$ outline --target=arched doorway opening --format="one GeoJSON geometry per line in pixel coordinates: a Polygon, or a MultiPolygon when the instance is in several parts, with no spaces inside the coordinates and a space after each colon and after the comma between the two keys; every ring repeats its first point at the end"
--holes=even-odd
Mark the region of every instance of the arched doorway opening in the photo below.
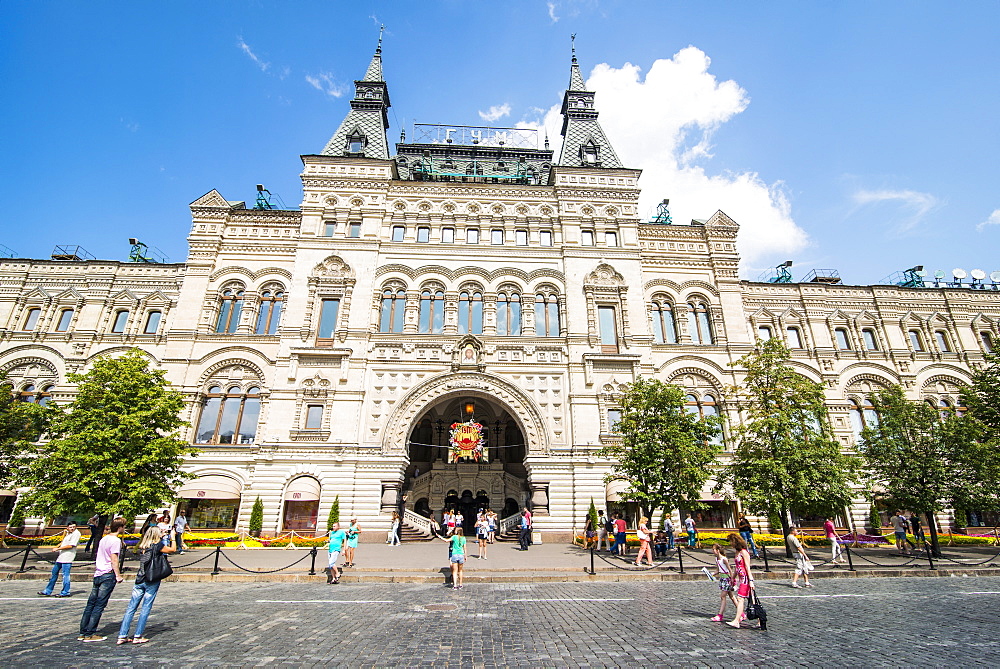
{"type": "Polygon", "coordinates": [[[445,511],[453,509],[463,515],[463,526],[466,536],[474,536],[476,518],[480,510],[491,509],[501,518],[516,512],[528,499],[527,471],[524,462],[527,451],[524,432],[506,407],[498,402],[478,396],[452,395],[428,406],[412,424],[407,447],[409,462],[404,475],[403,490],[407,498],[418,501],[413,510],[426,516],[432,515],[440,521],[445,511]],[[450,443],[453,424],[475,422],[484,447],[481,454],[463,454],[452,451],[450,443]]]}

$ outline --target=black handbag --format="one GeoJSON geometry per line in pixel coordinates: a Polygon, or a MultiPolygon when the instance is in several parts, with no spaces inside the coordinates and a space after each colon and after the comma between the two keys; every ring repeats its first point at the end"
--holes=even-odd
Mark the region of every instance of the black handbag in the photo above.
{"type": "Polygon", "coordinates": [[[761,629],[766,631],[767,614],[765,609],[756,594],[755,589],[751,589],[751,596],[746,611],[747,618],[751,620],[758,620],[761,629]]]}
{"type": "Polygon", "coordinates": [[[159,551],[154,551],[151,547],[147,553],[149,556],[141,566],[137,576],[141,577],[143,582],[152,584],[160,581],[170,576],[174,572],[166,555],[159,551]]]}

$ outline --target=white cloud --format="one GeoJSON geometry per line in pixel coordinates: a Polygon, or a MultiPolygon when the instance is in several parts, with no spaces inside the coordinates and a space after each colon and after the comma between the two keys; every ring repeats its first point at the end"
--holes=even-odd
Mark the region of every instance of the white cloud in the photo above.
{"type": "Polygon", "coordinates": [[[245,42],[241,36],[240,36],[237,43],[238,47],[264,72],[267,72],[270,67],[270,63],[262,60],[254,53],[249,45],[245,42]]]}
{"type": "MultiPolygon", "coordinates": [[[[720,209],[740,224],[739,247],[744,267],[769,263],[772,258],[797,253],[808,245],[807,234],[792,220],[791,203],[782,182],[768,183],[754,172],[710,174],[700,163],[712,155],[712,135],[720,126],[748,108],[749,94],[734,81],[719,82],[709,71],[710,58],[698,48],[689,45],[670,58],[656,60],[642,79],[640,67],[627,63],[618,69],[603,63],[594,68],[587,83],[597,94],[596,104],[603,129],[625,166],[642,169],[639,216],[648,220],[661,200],[669,197],[672,217],[677,224],[687,224],[692,219],[707,219],[720,209]]],[[[552,106],[539,121],[519,123],[521,127],[546,128],[558,157],[562,121],[558,106],[552,106]]]]}
{"type": "Polygon", "coordinates": [[[347,91],[346,85],[336,82],[330,73],[321,73],[315,76],[309,75],[305,75],[305,80],[316,89],[324,92],[333,97],[338,98],[342,97],[347,91]]]}
{"type": "Polygon", "coordinates": [[[480,118],[485,121],[491,123],[510,114],[511,108],[508,103],[503,103],[505,104],[491,106],[487,112],[478,111],[480,118]]]}
{"type": "Polygon", "coordinates": [[[888,220],[892,223],[892,232],[897,235],[902,235],[912,230],[921,222],[923,218],[939,204],[939,200],[931,194],[910,190],[899,190],[880,189],[876,190],[860,190],[854,193],[852,198],[856,206],[855,210],[869,206],[883,204],[896,204],[902,210],[889,216],[888,220]]]}
{"type": "Polygon", "coordinates": [[[995,209],[986,220],[982,222],[977,225],[977,230],[981,231],[985,229],[988,225],[1000,225],[1000,209],[995,209]]]}
{"type": "Polygon", "coordinates": [[[549,18],[554,23],[559,21],[559,17],[555,15],[556,5],[554,2],[547,2],[547,6],[549,18]]]}

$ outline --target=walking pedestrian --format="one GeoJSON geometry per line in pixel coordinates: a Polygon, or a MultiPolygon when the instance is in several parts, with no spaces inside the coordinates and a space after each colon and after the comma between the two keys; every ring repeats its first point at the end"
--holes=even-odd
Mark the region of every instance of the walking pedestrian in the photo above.
{"type": "Polygon", "coordinates": [[[613,525],[603,509],[599,511],[598,524],[598,535],[597,550],[602,550],[602,545],[606,545],[606,550],[611,551],[611,536],[613,533],[613,525]]]}
{"type": "Polygon", "coordinates": [[[664,529],[667,535],[668,543],[667,550],[674,550],[675,540],[675,530],[674,526],[670,517],[669,516],[664,519],[664,529]]]}
{"type": "Polygon", "coordinates": [[[441,535],[441,524],[437,520],[432,512],[429,518],[430,530],[433,538],[441,535]]]}
{"type": "Polygon", "coordinates": [[[477,518],[476,529],[479,548],[478,559],[487,559],[487,547],[489,531],[489,524],[485,512],[477,518]]]}
{"type": "Polygon", "coordinates": [[[184,551],[183,536],[187,529],[188,525],[188,521],[186,517],[184,509],[180,509],[176,518],[173,524],[174,536],[173,548],[178,554],[183,554],[184,551]]]}
{"type": "Polygon", "coordinates": [[[841,564],[845,561],[841,556],[843,553],[832,517],[828,517],[824,524],[824,529],[826,536],[831,541],[831,562],[837,564],[841,564]]]}
{"type": "Polygon", "coordinates": [[[526,509],[521,512],[521,515],[519,537],[520,550],[524,551],[528,550],[531,529],[530,526],[530,522],[527,515],[527,511],[526,509]]]}
{"type": "Polygon", "coordinates": [[[98,533],[100,519],[99,514],[96,513],[88,519],[87,524],[90,531],[90,535],[84,551],[86,553],[90,553],[93,545],[98,542],[97,531],[98,533]]]}
{"type": "Polygon", "coordinates": [[[356,549],[358,545],[361,529],[356,517],[351,517],[349,526],[346,532],[346,539],[345,562],[343,566],[348,567],[355,567],[354,558],[356,549]]]}
{"type": "Polygon", "coordinates": [[[684,521],[685,528],[688,536],[688,547],[695,547],[697,544],[697,528],[691,514],[689,513],[684,521]]]}
{"type": "Polygon", "coordinates": [[[346,532],[341,527],[339,522],[332,525],[330,532],[329,548],[327,574],[327,584],[338,584],[340,580],[340,572],[337,566],[337,560],[339,559],[346,537],[346,532]]]}
{"type": "Polygon", "coordinates": [[[624,557],[627,553],[626,536],[627,526],[626,522],[620,513],[616,513],[614,522],[615,530],[615,542],[611,552],[624,557]]]}
{"type": "Polygon", "coordinates": [[[157,527],[161,530],[163,538],[162,542],[165,546],[171,534],[173,527],[171,516],[166,508],[158,519],[157,527]]]}
{"type": "Polygon", "coordinates": [[[398,532],[400,528],[400,517],[398,512],[394,511],[393,510],[390,529],[388,530],[386,543],[393,547],[400,545],[400,542],[398,532]]]}
{"type": "Polygon", "coordinates": [[[62,576],[62,589],[56,597],[62,598],[70,596],[70,573],[72,564],[75,559],[81,536],[76,523],[72,522],[67,524],[65,536],[52,551],[59,553],[52,568],[49,581],[45,588],[37,594],[50,597],[61,572],[62,576]]]}
{"type": "Polygon", "coordinates": [[[443,540],[449,542],[449,560],[451,565],[452,581],[452,588],[459,589],[463,587],[463,570],[466,559],[465,553],[466,541],[462,527],[458,526],[449,538],[440,538],[443,540]]]}
{"type": "Polygon", "coordinates": [[[897,548],[902,555],[908,555],[910,551],[908,549],[906,536],[908,527],[908,523],[902,513],[903,512],[897,510],[890,520],[892,526],[894,530],[895,539],[897,548]]]}
{"type": "Polygon", "coordinates": [[[460,510],[454,513],[454,521],[456,530],[459,528],[463,529],[463,537],[464,535],[464,517],[460,510]]]}
{"type": "Polygon", "coordinates": [[[533,529],[533,515],[529,508],[526,505],[523,510],[525,515],[527,519],[529,529],[528,538],[528,546],[532,546],[533,542],[531,534],[531,530],[533,529]]]}
{"type": "Polygon", "coordinates": [[[150,513],[145,520],[142,525],[140,529],[140,536],[145,535],[146,530],[157,525],[160,515],[156,513],[150,513]]]}
{"type": "Polygon", "coordinates": [[[719,613],[710,620],[716,622],[723,622],[728,601],[732,601],[735,607],[739,605],[733,593],[734,587],[730,565],[725,549],[721,547],[718,543],[713,543],[712,548],[716,561],[716,567],[715,576],[718,580],[720,592],[720,604],[719,613]]]}
{"type": "Polygon", "coordinates": [[[444,514],[444,524],[446,528],[447,536],[453,535],[456,525],[456,516],[455,511],[456,510],[452,509],[444,514]]]}
{"type": "Polygon", "coordinates": [[[731,546],[736,553],[734,563],[736,594],[736,614],[733,620],[725,624],[738,629],[746,618],[744,613],[747,602],[751,595],[751,591],[755,589],[755,585],[750,566],[750,556],[747,545],[741,536],[735,533],[731,533],[727,536],[731,546]]]}
{"type": "Polygon", "coordinates": [[[758,550],[753,539],[753,529],[749,521],[746,517],[744,513],[739,513],[738,530],[742,538],[747,542],[749,550],[754,558],[759,558],[758,550]]]}
{"type": "Polygon", "coordinates": [[[143,551],[139,559],[139,567],[129,602],[127,606],[118,632],[117,645],[122,645],[126,643],[141,644],[148,642],[148,638],[144,637],[144,632],[149,615],[162,580],[149,580],[148,565],[160,554],[168,554],[176,552],[176,545],[171,545],[170,538],[166,536],[167,546],[163,545],[162,531],[157,527],[150,527],[144,534],[137,548],[143,551]],[[136,624],[134,636],[130,637],[129,632],[135,613],[139,608],[139,616],[136,624]]]}
{"type": "Polygon", "coordinates": [[[97,642],[105,640],[106,636],[98,635],[98,626],[104,610],[116,585],[122,581],[119,565],[119,555],[122,549],[122,542],[119,536],[124,526],[124,520],[116,517],[109,526],[107,535],[101,539],[98,545],[92,589],[87,601],[81,621],[79,640],[86,642],[97,642]]]}
{"type": "Polygon", "coordinates": [[[668,537],[666,531],[662,528],[655,533],[653,541],[654,547],[654,553],[656,557],[666,557],[668,546],[668,537]]]}
{"type": "Polygon", "coordinates": [[[648,517],[643,516],[640,519],[637,529],[637,537],[640,543],[639,552],[634,562],[634,566],[640,566],[645,555],[649,566],[653,566],[653,558],[650,543],[651,537],[648,525],[648,517]]]}
{"type": "Polygon", "coordinates": [[[799,531],[797,527],[792,526],[786,538],[786,543],[794,555],[795,561],[795,569],[791,586],[793,588],[798,588],[803,587],[798,585],[799,576],[803,577],[805,587],[813,587],[809,580],[809,572],[814,569],[804,548],[797,535],[799,531]]]}

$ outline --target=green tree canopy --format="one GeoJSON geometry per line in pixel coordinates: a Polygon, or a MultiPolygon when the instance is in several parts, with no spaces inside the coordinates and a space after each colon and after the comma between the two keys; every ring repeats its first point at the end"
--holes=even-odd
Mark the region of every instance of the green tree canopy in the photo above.
{"type": "Polygon", "coordinates": [[[653,379],[638,378],[620,397],[621,417],[614,431],[621,435],[621,443],[608,445],[601,452],[602,456],[612,458],[616,461],[606,481],[623,479],[630,485],[623,495],[639,503],[643,513],[651,518],[657,508],[676,509],[684,500],[698,500],[703,487],[714,471],[717,456],[722,450],[722,442],[715,438],[721,433],[721,420],[715,416],[701,417],[686,410],[686,391],[680,387],[653,379]]]}
{"type": "Polygon", "coordinates": [[[131,518],[174,498],[174,491],[187,477],[182,470],[183,458],[198,451],[175,434],[185,423],[179,418],[184,403],[180,393],[170,389],[163,370],[150,369],[147,358],[135,348],[119,358],[101,357],[86,374],[71,374],[68,379],[77,385],[77,395],[64,411],[54,412],[49,429],[51,438],[24,460],[22,483],[32,487],[22,501],[30,511],[49,517],[75,513],[108,515],[119,514],[131,518]]]}
{"type": "Polygon", "coordinates": [[[47,428],[53,409],[33,402],[22,401],[16,396],[13,386],[0,374],[0,487],[14,487],[21,484],[22,472],[19,476],[19,466],[23,464],[25,454],[33,450],[34,444],[47,428]]]}
{"type": "Polygon", "coordinates": [[[857,478],[860,462],[856,457],[843,453],[830,431],[822,386],[798,374],[789,363],[790,352],[778,337],[764,341],[758,340],[756,349],[733,364],[746,369],[744,384],[731,392],[743,414],[743,422],[732,430],[736,443],[732,464],[721,473],[719,489],[738,496],[748,509],[759,515],[778,516],[784,535],[788,532],[791,510],[806,514],[835,515],[851,504],[853,495],[852,484],[857,478]]]}
{"type": "Polygon", "coordinates": [[[970,416],[974,418],[984,426],[983,440],[992,441],[1000,445],[1000,354],[987,354],[983,365],[973,366],[972,383],[959,389],[963,404],[967,407],[970,416]]]}
{"type": "Polygon", "coordinates": [[[994,449],[981,442],[982,430],[975,420],[949,411],[941,411],[923,401],[909,401],[901,387],[894,386],[877,393],[872,399],[878,416],[878,422],[865,427],[859,449],[866,462],[874,490],[895,507],[926,515],[934,552],[938,552],[937,532],[934,514],[951,505],[974,499],[988,491],[995,500],[1000,463],[994,449]]]}

